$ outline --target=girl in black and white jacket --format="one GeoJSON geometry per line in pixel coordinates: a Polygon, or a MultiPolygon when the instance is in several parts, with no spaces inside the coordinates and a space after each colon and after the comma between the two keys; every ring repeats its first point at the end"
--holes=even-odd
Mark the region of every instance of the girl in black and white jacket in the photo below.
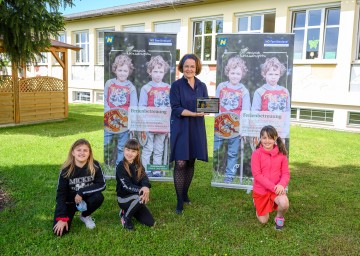
{"type": "Polygon", "coordinates": [[[140,145],[138,141],[134,139],[129,139],[124,146],[124,157],[122,161],[120,161],[116,168],[116,175],[117,185],[116,187],[119,207],[121,208],[120,213],[121,222],[124,228],[130,230],[134,229],[132,221],[132,217],[134,217],[141,223],[148,226],[153,226],[155,222],[151,213],[145,204],[147,204],[149,200],[150,188],[151,186],[140,158],[140,145]]]}
{"type": "Polygon", "coordinates": [[[101,192],[106,188],[105,180],[99,163],[94,159],[90,143],[84,139],[79,139],[71,146],[67,159],[62,166],[58,181],[56,200],[56,207],[54,215],[53,231],[56,235],[61,236],[69,231],[74,216],[77,210],[81,211],[79,219],[84,222],[87,228],[91,229],[95,228],[95,223],[91,216],[92,213],[100,207],[103,202],[104,198],[101,192]]]}

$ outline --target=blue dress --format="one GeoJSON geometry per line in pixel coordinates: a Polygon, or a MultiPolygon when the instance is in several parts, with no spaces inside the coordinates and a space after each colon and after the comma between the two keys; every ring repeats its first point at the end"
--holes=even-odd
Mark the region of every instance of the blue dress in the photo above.
{"type": "Polygon", "coordinates": [[[195,77],[195,82],[194,89],[190,86],[186,78],[182,77],[174,82],[171,86],[170,93],[170,101],[172,112],[171,111],[170,128],[170,143],[171,149],[170,162],[177,160],[185,160],[196,159],[204,161],[208,161],[208,156],[206,134],[205,121],[204,117],[196,117],[180,116],[184,109],[194,112],[196,112],[196,98],[201,97],[208,97],[207,88],[205,84],[195,77]]]}

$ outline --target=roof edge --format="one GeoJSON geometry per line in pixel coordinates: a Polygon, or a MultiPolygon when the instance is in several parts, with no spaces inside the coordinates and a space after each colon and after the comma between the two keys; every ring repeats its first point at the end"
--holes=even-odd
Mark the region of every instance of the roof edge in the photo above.
{"type": "Polygon", "coordinates": [[[154,0],[150,1],[142,2],[132,4],[124,5],[117,6],[88,11],[65,15],[64,16],[65,21],[69,21],[89,18],[119,14],[128,13],[139,11],[149,10],[154,9],[168,7],[172,7],[184,5],[197,3],[206,2],[206,0],[154,0]]]}

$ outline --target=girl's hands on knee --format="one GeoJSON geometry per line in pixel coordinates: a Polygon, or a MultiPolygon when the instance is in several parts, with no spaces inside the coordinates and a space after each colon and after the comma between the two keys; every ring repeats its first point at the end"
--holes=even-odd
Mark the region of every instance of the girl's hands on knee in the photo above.
{"type": "Polygon", "coordinates": [[[275,194],[278,195],[285,195],[286,193],[285,188],[281,185],[277,184],[279,185],[275,185],[274,190],[275,190],[275,194]]]}
{"type": "Polygon", "coordinates": [[[54,225],[53,230],[54,234],[56,234],[58,236],[62,236],[64,229],[65,228],[67,232],[68,230],[68,223],[61,220],[60,220],[54,225]]]}
{"type": "Polygon", "coordinates": [[[144,203],[144,204],[148,203],[149,199],[150,188],[149,190],[149,188],[144,186],[144,187],[141,188],[139,192],[140,198],[140,202],[144,203]]]}

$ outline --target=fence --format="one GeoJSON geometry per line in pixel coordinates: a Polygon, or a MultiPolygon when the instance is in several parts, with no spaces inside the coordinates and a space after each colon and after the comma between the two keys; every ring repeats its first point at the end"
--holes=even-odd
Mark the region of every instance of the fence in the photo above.
{"type": "Polygon", "coordinates": [[[52,77],[42,77],[22,78],[18,80],[18,84],[19,88],[18,93],[19,105],[18,114],[15,105],[16,98],[14,87],[14,83],[11,76],[0,76],[0,125],[15,124],[16,115],[19,114],[19,124],[32,123],[44,121],[59,120],[63,119],[67,117],[66,87],[65,81],[52,77]]]}

